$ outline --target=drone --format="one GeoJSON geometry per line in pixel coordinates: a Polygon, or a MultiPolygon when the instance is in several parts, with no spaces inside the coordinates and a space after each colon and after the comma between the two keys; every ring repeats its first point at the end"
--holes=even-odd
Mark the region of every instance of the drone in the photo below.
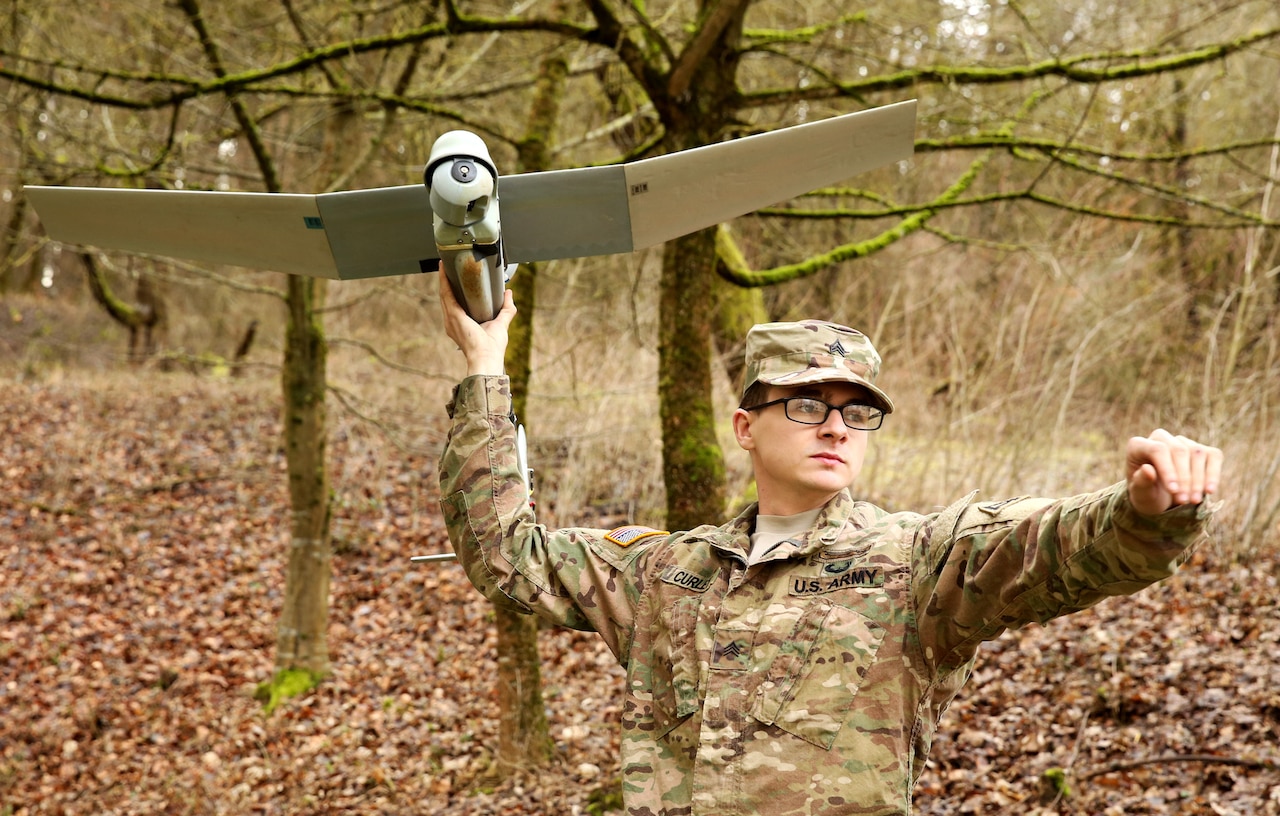
{"type": "Polygon", "coordinates": [[[482,322],[493,318],[501,306],[506,283],[517,264],[629,252],[656,245],[911,156],[913,150],[916,101],[912,100],[622,164],[500,176],[483,140],[469,131],[453,130],[435,140],[420,184],[315,194],[28,186],[24,190],[52,239],[68,244],[341,280],[434,272],[439,262],[468,314],[482,322]]]}
{"type": "MultiPolygon", "coordinates": [[[[31,186],[23,188],[51,238],[62,243],[338,280],[348,280],[443,271],[463,308],[478,322],[490,321],[501,308],[507,282],[520,263],[626,253],[656,245],[912,156],[917,101],[910,100],[622,164],[510,175],[501,177],[482,138],[466,130],[449,131],[435,140],[424,169],[423,184],[313,194],[31,186]]],[[[532,492],[521,426],[518,443],[527,496],[532,492]]]]}

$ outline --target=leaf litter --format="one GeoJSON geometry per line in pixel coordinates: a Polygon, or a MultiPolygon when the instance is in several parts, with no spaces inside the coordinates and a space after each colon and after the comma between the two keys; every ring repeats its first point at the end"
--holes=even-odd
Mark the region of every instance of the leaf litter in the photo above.
{"type": "MultiPolygon", "coordinates": [[[[0,424],[0,814],[288,813],[557,814],[599,813],[619,779],[617,722],[624,674],[595,635],[544,628],[539,643],[549,724],[558,754],[552,766],[497,779],[491,771],[496,732],[496,654],[491,612],[455,564],[413,565],[408,556],[449,549],[436,504],[435,459],[393,451],[358,424],[333,423],[334,548],[330,636],[333,677],[267,716],[252,691],[273,673],[274,629],[282,599],[288,531],[288,502],[275,396],[268,386],[181,378],[144,387],[124,374],[118,385],[6,381],[0,424]]],[[[1280,608],[1275,543],[1249,564],[1234,561],[1227,542],[1210,542],[1172,579],[1139,595],[986,643],[972,680],[946,715],[913,799],[918,814],[1280,814],[1280,608]]]]}

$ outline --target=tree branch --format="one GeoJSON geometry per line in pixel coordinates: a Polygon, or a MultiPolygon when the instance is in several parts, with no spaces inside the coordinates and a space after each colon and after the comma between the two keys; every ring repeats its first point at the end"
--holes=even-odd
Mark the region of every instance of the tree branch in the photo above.
{"type": "Polygon", "coordinates": [[[921,229],[937,210],[953,202],[972,185],[992,156],[988,153],[972,163],[968,170],[934,201],[906,216],[895,226],[869,239],[837,247],[831,251],[797,263],[760,271],[731,268],[728,264],[719,267],[719,271],[726,280],[739,286],[750,288],[767,286],[812,275],[837,263],[870,255],[921,229]]]}
{"type": "Polygon", "coordinates": [[[1077,204],[1030,190],[986,194],[943,202],[938,200],[922,205],[899,206],[880,210],[861,210],[841,208],[809,209],[764,208],[757,211],[756,215],[792,219],[871,219],[906,215],[926,209],[934,211],[980,206],[996,202],[1024,200],[1085,216],[1135,223],[1164,226],[1184,226],[1197,229],[1237,229],[1243,227],[1280,227],[1280,221],[1263,220],[1259,215],[1242,211],[1238,213],[1239,221],[1209,222],[1105,209],[1077,204]]]}
{"type": "Polygon", "coordinates": [[[986,149],[994,147],[1002,147],[1086,155],[1126,162],[1159,163],[1170,163],[1231,153],[1251,149],[1272,147],[1279,143],[1273,138],[1262,138],[1176,151],[1141,153],[1111,150],[1073,142],[1064,144],[1047,139],[982,133],[974,135],[945,139],[922,138],[915,141],[915,153],[946,152],[964,149],[986,149]]]}
{"type": "Polygon", "coordinates": [[[170,275],[163,272],[151,272],[156,278],[172,283],[189,285],[193,276],[242,293],[272,297],[282,301],[286,299],[286,291],[270,287],[248,284],[237,278],[231,278],[209,271],[203,267],[171,259],[152,259],[183,271],[181,276],[170,275]]]}
{"type": "Polygon", "coordinates": [[[174,105],[172,111],[167,136],[165,142],[158,151],[155,158],[140,168],[113,169],[107,166],[103,161],[99,160],[96,166],[97,172],[106,177],[123,178],[136,178],[148,176],[158,170],[170,156],[176,137],[181,109],[181,105],[174,105]]]}
{"type": "MultiPolygon", "coordinates": [[[[266,146],[257,123],[240,98],[232,91],[226,91],[226,97],[243,132],[250,145],[262,175],[267,192],[279,192],[284,188],[274,161],[266,146]]],[[[206,25],[196,0],[177,0],[179,6],[187,16],[197,35],[208,60],[211,71],[219,78],[227,75],[219,50],[206,25]]]]}
{"type": "Polygon", "coordinates": [[[154,314],[146,310],[135,307],[115,296],[92,254],[85,252],[78,253],[85,266],[90,290],[94,298],[104,309],[112,319],[132,331],[142,327],[150,320],[154,318],[154,314]]]}
{"type": "Polygon", "coordinates": [[[1252,33],[1234,40],[1170,54],[1139,50],[1081,55],[1071,58],[1055,58],[1025,65],[994,67],[964,65],[929,66],[898,71],[862,80],[804,89],[769,89],[743,94],[741,103],[747,108],[849,96],[867,95],[928,84],[947,85],[961,84],[980,85],[1000,84],[1058,76],[1079,83],[1097,83],[1145,76],[1189,68],[1222,60],[1247,48],[1280,38],[1280,27],[1252,33]],[[1090,67],[1101,62],[1103,67],[1090,67]]]}
{"type": "MultiPolygon", "coordinates": [[[[312,67],[358,54],[380,51],[460,34],[500,32],[547,32],[586,42],[596,42],[598,31],[562,21],[537,18],[528,20],[469,17],[460,15],[456,20],[444,23],[434,23],[406,31],[371,37],[354,39],[321,47],[274,65],[234,73],[226,72],[212,79],[200,79],[164,74],[146,74],[127,72],[104,73],[101,69],[56,63],[50,65],[101,78],[105,76],[140,85],[182,85],[180,90],[134,97],[105,94],[72,85],[65,85],[8,67],[8,62],[0,61],[0,76],[26,86],[93,103],[134,110],[153,110],[163,108],[213,92],[232,93],[251,90],[257,85],[268,80],[301,73],[312,67]]],[[[0,51],[0,57],[8,56],[16,62],[38,65],[41,61],[19,53],[0,51]]],[[[177,0],[185,12],[190,4],[188,0],[177,0]]]]}
{"type": "Polygon", "coordinates": [[[350,346],[359,348],[380,364],[391,369],[426,379],[451,382],[457,377],[452,374],[445,374],[433,372],[396,362],[387,358],[374,346],[367,342],[353,338],[329,337],[328,342],[331,347],[340,346],[350,346]]]}
{"type": "Polygon", "coordinates": [[[1265,759],[1251,759],[1197,754],[1189,755],[1167,754],[1159,756],[1133,760],[1124,760],[1111,763],[1083,774],[1080,778],[1084,780],[1092,779],[1103,775],[1130,770],[1147,765],[1188,762],[1237,766],[1261,770],[1276,770],[1279,766],[1275,760],[1265,759]]]}
{"type": "MultiPolygon", "coordinates": [[[[646,89],[656,89],[665,86],[662,67],[646,57],[645,49],[627,36],[622,25],[603,0],[585,0],[585,4],[596,22],[596,29],[583,37],[584,41],[591,42],[613,50],[635,79],[646,89]]],[[[649,27],[646,31],[669,61],[674,59],[667,42],[649,27]]]]}
{"type": "Polygon", "coordinates": [[[815,38],[840,27],[852,23],[861,23],[867,21],[867,12],[860,11],[854,13],[843,15],[831,21],[789,30],[759,29],[744,29],[743,36],[746,41],[744,50],[751,51],[765,45],[796,44],[810,44],[815,38]]]}
{"type": "MultiPolygon", "coordinates": [[[[417,446],[402,438],[400,429],[375,417],[358,407],[361,398],[352,391],[330,383],[326,387],[326,391],[349,413],[360,421],[374,428],[399,451],[408,454],[436,454],[438,450],[437,446],[427,447],[417,446]]],[[[438,438],[430,441],[438,442],[438,438]]]]}
{"type": "Polygon", "coordinates": [[[716,42],[735,19],[740,17],[749,0],[711,0],[714,4],[709,13],[697,28],[695,36],[682,51],[671,71],[667,87],[669,95],[674,99],[681,99],[685,97],[698,66],[704,61],[716,42]]]}
{"type": "Polygon", "coordinates": [[[1173,186],[1160,184],[1146,179],[1131,178],[1095,166],[1085,165],[1066,156],[1055,154],[1048,157],[1052,161],[1093,176],[1121,185],[1156,194],[1185,203],[1251,221],[1258,221],[1262,216],[1245,211],[1198,196],[1190,195],[1173,186]]]}
{"type": "MultiPolygon", "coordinates": [[[[314,50],[301,18],[291,0],[281,0],[289,20],[302,45],[309,50],[314,50]]],[[[339,79],[336,73],[328,63],[321,63],[318,67],[327,80],[331,88],[337,91],[345,91],[350,90],[339,79]]]]}

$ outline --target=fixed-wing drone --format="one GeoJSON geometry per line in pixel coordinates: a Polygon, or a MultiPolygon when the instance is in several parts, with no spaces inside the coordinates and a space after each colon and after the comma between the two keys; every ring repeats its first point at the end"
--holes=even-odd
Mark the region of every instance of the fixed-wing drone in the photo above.
{"type": "MultiPolygon", "coordinates": [[[[343,280],[434,271],[438,260],[462,306],[478,321],[491,320],[501,307],[506,282],[519,263],[628,252],[659,244],[912,155],[916,101],[909,101],[619,165],[500,176],[482,139],[468,131],[451,131],[436,139],[424,170],[424,184],[313,195],[31,186],[24,188],[51,238],[64,243],[343,280]]],[[[532,495],[522,427],[518,432],[519,465],[528,495],[532,495]]],[[[439,560],[449,554],[414,559],[439,560]]]]}
{"type": "Polygon", "coordinates": [[[24,190],[51,238],[64,243],[342,280],[435,271],[437,258],[469,314],[484,322],[500,309],[505,282],[518,263],[628,252],[653,246],[912,155],[916,102],[912,100],[711,145],[617,165],[500,176],[482,139],[466,131],[452,131],[436,139],[424,172],[424,184],[309,195],[300,194],[29,186],[24,190]]]}

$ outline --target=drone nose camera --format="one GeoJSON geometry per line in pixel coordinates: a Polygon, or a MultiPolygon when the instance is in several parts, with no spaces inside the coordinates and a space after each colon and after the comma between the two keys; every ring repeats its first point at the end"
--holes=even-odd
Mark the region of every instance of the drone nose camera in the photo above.
{"type": "Polygon", "coordinates": [[[468,313],[481,322],[492,319],[501,307],[503,290],[510,275],[503,256],[498,201],[498,174],[484,142],[476,135],[467,131],[449,131],[436,140],[423,173],[433,215],[433,235],[443,270],[455,294],[468,313]]]}

